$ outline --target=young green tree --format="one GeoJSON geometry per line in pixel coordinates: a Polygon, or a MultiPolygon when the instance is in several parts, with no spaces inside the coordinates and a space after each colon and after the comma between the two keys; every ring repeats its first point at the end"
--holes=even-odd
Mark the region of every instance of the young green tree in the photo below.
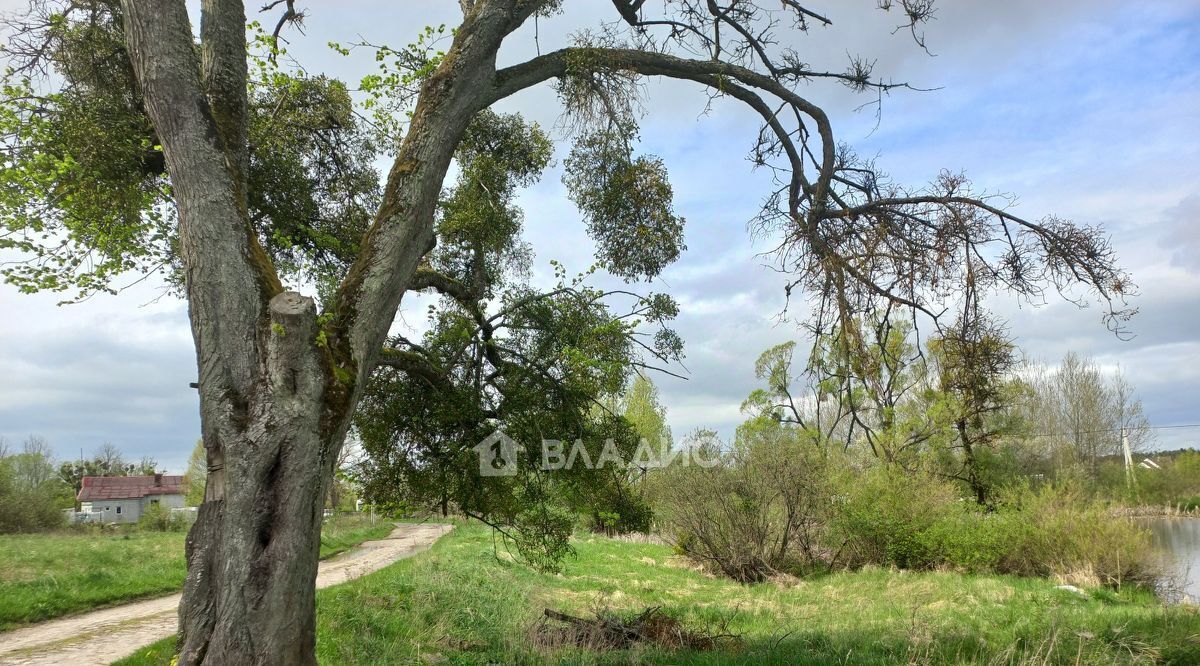
{"type": "MultiPolygon", "coordinates": [[[[581,131],[566,185],[584,216],[602,267],[626,279],[653,277],[683,246],[662,162],[633,154],[639,84],[644,77],[679,78],[743,105],[763,119],[752,159],[782,175],[760,218],[762,227],[783,239],[780,263],[817,307],[813,327],[818,333],[889,305],[937,315],[942,301],[962,293],[964,256],[993,257],[988,266],[1012,292],[1036,298],[1048,284],[1091,286],[1119,323],[1129,285],[1099,230],[1056,219],[1033,222],[1013,216],[997,201],[978,197],[963,179],[945,174],[926,187],[907,189],[892,183],[839,145],[826,112],[799,92],[813,79],[841,81],[855,90],[888,91],[861,59],[844,72],[813,72],[783,33],[831,21],[802,3],[613,0],[612,19],[571,46],[505,67],[496,64],[501,45],[536,15],[549,22],[562,6],[557,0],[459,0],[463,14],[442,54],[422,47],[382,52],[400,71],[369,79],[367,88],[394,111],[390,169],[382,190],[363,191],[348,174],[364,163],[348,119],[311,125],[270,122],[306,85],[346,102],[345,88],[294,75],[265,106],[258,95],[276,78],[247,49],[245,8],[240,0],[202,0],[198,44],[183,0],[33,0],[31,14],[12,22],[0,128],[8,153],[1,206],[5,245],[26,252],[33,261],[6,274],[23,289],[106,289],[121,271],[174,264],[188,303],[198,360],[201,425],[210,474],[188,552],[189,571],[180,612],[182,663],[302,664],[314,661],[314,590],[321,512],[335,462],[357,405],[381,359],[390,355],[389,332],[404,294],[419,284],[449,294],[456,284],[419,271],[439,240],[438,213],[444,177],[474,117],[497,102],[541,83],[556,82],[567,113],[581,131]],[[326,267],[323,306],[283,285],[289,274],[288,241],[299,238],[303,258],[326,267]],[[258,130],[276,130],[297,152],[262,148],[258,130]],[[273,169],[268,157],[296,157],[287,169],[273,169]],[[346,137],[352,146],[312,139],[346,137]]],[[[932,15],[931,2],[903,0],[905,26],[913,29],[932,15]]],[[[302,16],[289,0],[266,5],[285,13],[279,27],[302,16]]],[[[857,338],[845,338],[844,354],[858,346],[857,338]]]]}
{"type": "Polygon", "coordinates": [[[189,457],[186,471],[184,475],[187,491],[186,489],[185,501],[187,506],[198,506],[203,502],[208,469],[203,441],[198,441],[189,457]]]}
{"type": "Polygon", "coordinates": [[[839,439],[843,448],[849,447],[854,435],[852,428],[853,419],[846,406],[858,396],[849,390],[843,375],[830,370],[835,364],[835,356],[828,353],[828,344],[815,344],[807,367],[797,365],[795,357],[796,342],[786,342],[768,349],[761,353],[755,363],[755,377],[764,382],[764,386],[754,389],[741,405],[741,411],[755,418],[767,418],[795,429],[799,436],[808,438],[817,449],[827,456],[839,439]]]}
{"type": "Polygon", "coordinates": [[[979,505],[988,505],[996,480],[993,474],[998,440],[1012,423],[1003,417],[1015,407],[1011,374],[1016,364],[1016,349],[1000,324],[980,311],[972,308],[951,327],[928,343],[937,373],[938,387],[947,403],[946,408],[955,433],[950,446],[960,452],[961,465],[949,472],[951,476],[967,484],[979,505]]]}
{"type": "Polygon", "coordinates": [[[625,467],[608,470],[599,493],[591,493],[590,508],[593,520],[593,529],[611,534],[650,531],[661,493],[664,480],[656,462],[664,456],[669,456],[674,447],[671,430],[666,420],[667,411],[660,398],[658,389],[646,373],[638,371],[621,394],[614,397],[613,415],[619,415],[623,431],[633,436],[621,450],[627,457],[625,467]],[[629,445],[636,444],[636,448],[630,450],[629,445]]]}
{"type": "Polygon", "coordinates": [[[58,526],[63,522],[62,509],[73,507],[74,501],[70,487],[58,477],[52,450],[45,438],[32,434],[24,442],[19,452],[9,451],[0,439],[0,533],[10,532],[33,531],[58,526]]]}
{"type": "Polygon", "coordinates": [[[632,425],[641,439],[645,440],[656,450],[662,448],[669,449],[672,444],[671,430],[666,421],[666,409],[661,402],[658,389],[648,377],[639,373],[635,377],[627,390],[622,397],[622,414],[632,425]]]}
{"type": "Polygon", "coordinates": [[[18,483],[29,488],[36,488],[56,478],[55,458],[49,443],[44,437],[37,435],[31,435],[24,441],[20,452],[12,456],[13,468],[18,483]]]}
{"type": "Polygon", "coordinates": [[[817,338],[808,365],[808,371],[815,383],[815,405],[826,410],[834,420],[837,434],[848,448],[863,444],[872,456],[886,463],[912,469],[937,442],[948,423],[941,396],[934,385],[930,366],[914,339],[912,322],[892,319],[884,312],[848,320],[845,325],[817,338]]]}

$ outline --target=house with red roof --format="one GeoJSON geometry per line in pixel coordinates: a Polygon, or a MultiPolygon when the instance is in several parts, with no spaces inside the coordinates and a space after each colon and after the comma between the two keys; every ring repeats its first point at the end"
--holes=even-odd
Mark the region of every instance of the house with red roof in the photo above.
{"type": "Polygon", "coordinates": [[[167,509],[184,507],[184,477],[156,474],[143,476],[84,477],[77,499],[80,503],[80,511],[91,515],[90,521],[110,523],[137,522],[149,506],[157,504],[167,509]]]}

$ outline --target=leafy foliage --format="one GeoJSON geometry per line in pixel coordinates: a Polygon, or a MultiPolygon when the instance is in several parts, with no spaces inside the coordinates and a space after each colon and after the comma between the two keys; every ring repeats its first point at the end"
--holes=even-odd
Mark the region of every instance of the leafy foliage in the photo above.
{"type": "MultiPolygon", "coordinates": [[[[146,116],[124,43],[119,6],[114,2],[99,1],[85,4],[35,3],[16,39],[2,51],[9,62],[0,91],[0,144],[5,168],[0,171],[0,248],[15,248],[30,258],[3,269],[4,279],[25,291],[75,292],[75,298],[120,288],[115,279],[127,272],[178,271],[179,259],[174,243],[175,212],[162,149],[146,116]]],[[[249,84],[250,187],[247,216],[282,274],[316,279],[342,271],[357,252],[358,243],[379,204],[379,178],[372,164],[377,152],[371,135],[358,119],[346,85],[325,77],[282,71],[268,55],[268,37],[252,23],[254,53],[249,84]]]]}
{"type": "Polygon", "coordinates": [[[672,440],[671,430],[666,421],[666,410],[661,401],[658,389],[650,378],[642,374],[638,374],[621,397],[620,404],[624,418],[633,426],[639,437],[653,447],[670,447],[672,440]]]}
{"type": "Polygon", "coordinates": [[[0,440],[0,533],[37,531],[59,526],[63,523],[62,509],[70,506],[73,500],[70,487],[56,476],[53,458],[45,441],[37,437],[30,437],[19,452],[9,452],[0,440]]]}
{"type": "Polygon", "coordinates": [[[268,56],[267,36],[253,23],[252,27],[258,54],[253,60],[255,76],[250,80],[249,111],[250,172],[248,193],[250,217],[274,263],[283,274],[315,278],[339,276],[358,254],[359,243],[380,203],[379,175],[372,164],[378,150],[369,129],[360,119],[346,84],[328,77],[281,71],[268,56]]]}
{"type": "Polygon", "coordinates": [[[998,438],[1017,429],[1016,412],[1017,396],[1022,384],[1011,375],[1016,363],[1016,349],[997,322],[977,311],[966,311],[955,325],[929,343],[939,382],[939,389],[944,395],[957,436],[955,445],[962,453],[962,467],[952,475],[968,483],[979,504],[988,504],[990,491],[999,481],[996,472],[1001,468],[994,453],[998,438]]]}
{"type": "Polygon", "coordinates": [[[384,366],[368,385],[355,422],[368,459],[358,472],[369,502],[417,510],[455,511],[479,517],[509,534],[520,552],[539,567],[548,567],[565,553],[566,511],[589,513],[601,525],[601,514],[618,515],[617,530],[649,527],[649,510],[630,488],[625,470],[573,468],[555,471],[552,480],[542,478],[539,446],[544,438],[581,443],[590,460],[597,461],[610,439],[621,460],[629,460],[638,446],[638,431],[603,400],[624,390],[631,370],[651,358],[666,364],[680,357],[679,339],[664,328],[678,309],[668,296],[603,291],[586,284],[592,271],[572,277],[554,261],[557,285],[545,292],[527,286],[529,253],[520,236],[522,213],[514,203],[517,188],[534,183],[550,160],[550,143],[540,129],[516,116],[484,111],[473,120],[458,150],[459,178],[442,198],[438,223],[439,243],[416,278],[416,287],[441,293],[440,305],[430,308],[429,329],[418,342],[397,335],[384,355],[384,366]],[[474,446],[498,430],[526,447],[514,477],[480,477],[474,446]]]}
{"type": "Polygon", "coordinates": [[[346,45],[335,42],[329,44],[330,48],[346,57],[356,48],[372,50],[378,71],[361,77],[357,87],[365,96],[362,102],[362,109],[369,122],[374,140],[389,154],[393,154],[403,137],[406,123],[411,116],[411,108],[420,92],[420,84],[432,75],[445,56],[445,52],[439,46],[451,31],[444,25],[425,27],[413,42],[400,49],[362,42],[346,45]]]}
{"type": "Polygon", "coordinates": [[[189,525],[183,515],[175,512],[158,502],[154,502],[145,508],[140,517],[138,523],[139,527],[146,530],[162,532],[184,531],[189,525]]]}
{"type": "Polygon", "coordinates": [[[476,286],[482,296],[491,297],[508,280],[526,278],[531,254],[521,239],[523,212],[513,203],[518,189],[535,183],[549,164],[553,145],[537,124],[526,124],[520,116],[484,110],[469,127],[460,145],[458,158],[461,169],[455,187],[448,192],[441,203],[438,230],[439,244],[429,257],[430,265],[440,272],[476,286]]]}
{"type": "Polygon", "coordinates": [[[163,172],[163,156],[138,95],[123,38],[116,3],[96,2],[85,8],[72,8],[59,12],[48,6],[28,20],[37,23],[40,35],[28,35],[3,49],[10,62],[0,92],[0,138],[4,167],[0,172],[0,248],[14,248],[36,259],[3,268],[4,278],[26,292],[79,290],[80,295],[107,288],[114,277],[128,270],[152,270],[168,263],[174,212],[169,205],[169,186],[163,172]],[[44,91],[39,73],[49,69],[64,82],[57,90],[44,91]]]}
{"type": "Polygon", "coordinates": [[[189,457],[187,467],[184,477],[186,487],[185,502],[187,506],[199,506],[204,499],[207,476],[206,452],[203,445],[203,440],[198,440],[189,457]]]}
{"type": "Polygon", "coordinates": [[[564,180],[573,199],[584,216],[589,234],[597,243],[599,256],[604,266],[614,274],[629,280],[655,277],[687,248],[683,242],[684,219],[674,214],[672,189],[662,159],[650,156],[633,157],[628,146],[628,137],[614,129],[585,135],[576,145],[566,162],[564,180]]]}

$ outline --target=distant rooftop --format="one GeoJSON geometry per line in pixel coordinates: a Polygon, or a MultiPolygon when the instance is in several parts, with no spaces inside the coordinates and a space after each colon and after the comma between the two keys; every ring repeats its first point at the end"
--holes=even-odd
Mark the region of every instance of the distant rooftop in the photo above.
{"type": "Polygon", "coordinates": [[[82,486],[77,496],[77,500],[82,502],[111,499],[137,499],[148,496],[155,495],[183,494],[183,476],[170,476],[158,474],[145,476],[83,477],[82,486]]]}

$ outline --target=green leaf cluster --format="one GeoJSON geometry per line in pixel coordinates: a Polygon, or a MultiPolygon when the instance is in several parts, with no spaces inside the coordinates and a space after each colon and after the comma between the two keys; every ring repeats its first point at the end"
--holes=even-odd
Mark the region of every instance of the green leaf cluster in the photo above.
{"type": "Polygon", "coordinates": [[[628,145],[628,137],[616,130],[606,130],[582,136],[566,161],[564,180],[572,199],[583,213],[589,234],[597,244],[600,261],[607,270],[629,281],[656,277],[686,249],[683,238],[684,219],[674,213],[672,190],[663,161],[655,156],[633,156],[628,145]]]}

